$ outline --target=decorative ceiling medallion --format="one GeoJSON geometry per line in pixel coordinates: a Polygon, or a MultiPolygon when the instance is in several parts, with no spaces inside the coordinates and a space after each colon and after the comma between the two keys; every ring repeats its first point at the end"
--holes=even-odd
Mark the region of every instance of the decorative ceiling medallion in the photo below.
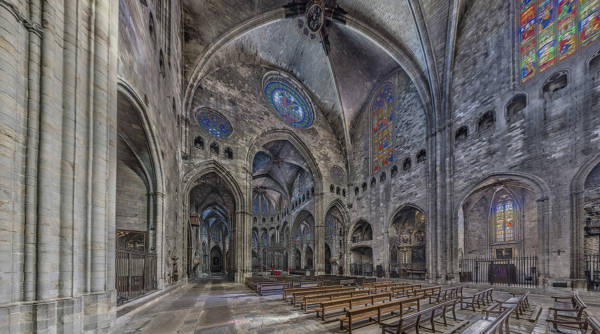
{"type": "Polygon", "coordinates": [[[202,107],[197,110],[195,114],[195,117],[198,124],[204,131],[213,136],[217,138],[224,139],[229,137],[233,131],[231,124],[224,116],[214,110],[202,107]]]}
{"type": "Polygon", "coordinates": [[[307,128],[312,125],[314,118],[314,113],[311,102],[305,93],[299,87],[299,85],[295,84],[283,76],[276,74],[267,74],[263,80],[264,92],[266,98],[277,113],[285,122],[292,126],[302,128],[307,128]]]}
{"type": "Polygon", "coordinates": [[[344,184],[345,177],[345,173],[343,168],[339,166],[335,165],[331,167],[330,172],[332,179],[334,183],[340,185],[344,184]]]}
{"type": "Polygon", "coordinates": [[[309,40],[322,43],[326,53],[329,53],[330,47],[327,29],[334,20],[342,24],[346,24],[346,11],[337,5],[337,0],[309,0],[305,2],[296,2],[295,0],[284,6],[286,13],[286,17],[297,17],[297,24],[298,28],[303,35],[307,36],[309,40]]]}

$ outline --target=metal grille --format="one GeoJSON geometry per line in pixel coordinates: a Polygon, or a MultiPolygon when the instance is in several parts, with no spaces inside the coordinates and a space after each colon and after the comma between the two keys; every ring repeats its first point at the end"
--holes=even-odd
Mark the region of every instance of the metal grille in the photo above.
{"type": "Polygon", "coordinates": [[[116,263],[116,274],[117,304],[119,305],[157,289],[156,264],[156,255],[149,255],[144,253],[129,251],[117,250],[116,263]]]}
{"type": "Polygon", "coordinates": [[[509,259],[496,259],[489,257],[479,257],[462,259],[460,265],[460,281],[466,283],[486,284],[512,286],[520,286],[529,287],[538,286],[537,257],[516,257],[509,259]]]}
{"type": "Polygon", "coordinates": [[[373,274],[373,265],[371,264],[350,264],[350,271],[353,276],[372,276],[373,274]]]}
{"type": "Polygon", "coordinates": [[[600,254],[593,255],[585,255],[585,273],[588,283],[588,289],[592,291],[600,291],[600,254]]]}

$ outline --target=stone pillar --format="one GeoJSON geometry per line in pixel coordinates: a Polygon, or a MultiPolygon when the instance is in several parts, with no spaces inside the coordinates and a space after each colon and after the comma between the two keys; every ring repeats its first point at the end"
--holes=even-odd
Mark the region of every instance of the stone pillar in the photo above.
{"type": "Polygon", "coordinates": [[[314,239],[315,241],[313,253],[313,266],[315,275],[325,275],[325,228],[324,223],[325,219],[323,211],[324,194],[321,192],[314,197],[314,239]]]}

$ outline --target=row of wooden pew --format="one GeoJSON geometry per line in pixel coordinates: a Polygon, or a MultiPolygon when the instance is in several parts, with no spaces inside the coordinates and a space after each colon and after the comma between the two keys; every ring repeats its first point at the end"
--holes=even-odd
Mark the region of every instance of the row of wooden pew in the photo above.
{"type": "Polygon", "coordinates": [[[300,307],[305,311],[315,311],[317,317],[324,321],[330,321],[334,319],[339,321],[340,329],[345,330],[351,333],[355,329],[374,324],[382,324],[384,332],[394,327],[409,328],[413,326],[421,327],[427,321],[435,329],[434,319],[446,325],[446,316],[450,313],[456,320],[455,307],[460,302],[459,296],[463,293],[460,288],[443,289],[439,286],[423,287],[419,284],[409,284],[389,281],[387,282],[371,282],[352,287],[336,286],[301,288],[290,288],[284,289],[282,299],[296,307],[300,307]],[[396,323],[387,323],[383,325],[385,320],[399,318],[396,323]],[[429,305],[425,309],[421,308],[427,301],[429,305]]]}
{"type": "Polygon", "coordinates": [[[283,293],[284,289],[289,288],[302,288],[328,286],[343,285],[368,284],[374,281],[376,278],[361,278],[341,276],[326,275],[318,276],[291,276],[284,275],[280,276],[274,276],[264,277],[262,276],[247,278],[245,282],[248,287],[256,292],[260,295],[270,295],[283,293]]]}

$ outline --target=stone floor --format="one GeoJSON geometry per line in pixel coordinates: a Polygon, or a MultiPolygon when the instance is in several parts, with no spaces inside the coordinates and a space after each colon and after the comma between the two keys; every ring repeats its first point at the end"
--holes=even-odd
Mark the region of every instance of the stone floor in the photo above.
{"type": "MultiPolygon", "coordinates": [[[[260,297],[242,285],[220,281],[206,281],[188,285],[117,319],[113,332],[121,334],[136,333],[221,333],[345,333],[339,330],[339,323],[333,320],[325,323],[316,318],[315,312],[307,313],[282,302],[281,295],[264,297],[260,297]]],[[[553,303],[549,296],[535,295],[530,297],[531,303],[543,306],[543,310],[537,322],[512,320],[511,327],[514,333],[555,333],[546,326],[547,307],[553,303]]],[[[600,317],[600,298],[589,297],[585,300],[589,305],[590,313],[600,317]]],[[[357,334],[380,333],[379,326],[371,325],[352,331],[357,334]]],[[[460,311],[456,316],[460,319],[470,319],[479,315],[470,311],[460,311]]],[[[505,292],[494,292],[494,298],[502,298],[508,296],[505,292]]],[[[448,333],[451,327],[440,327],[437,333],[448,333]]],[[[578,333],[575,331],[561,331],[565,333],[578,333]]],[[[421,330],[425,334],[431,331],[421,330]]]]}

